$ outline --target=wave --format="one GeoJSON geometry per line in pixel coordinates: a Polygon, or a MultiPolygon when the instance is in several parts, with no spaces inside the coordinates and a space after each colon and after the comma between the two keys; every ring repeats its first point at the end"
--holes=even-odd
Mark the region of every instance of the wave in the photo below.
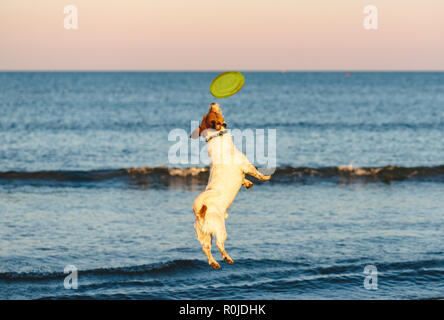
{"type": "MultiPolygon", "coordinates": [[[[108,268],[102,268],[83,270],[77,270],[83,276],[127,276],[170,274],[179,273],[188,273],[191,271],[211,270],[206,261],[194,259],[195,260],[180,259],[142,265],[108,268]]],[[[0,281],[27,281],[50,280],[59,279],[67,276],[62,272],[39,272],[0,272],[0,281]]],[[[245,259],[236,261],[248,269],[254,266],[260,265],[263,267],[278,266],[283,267],[305,265],[298,262],[291,262],[278,260],[266,259],[257,260],[251,259],[245,259]]]]}
{"type": "MultiPolygon", "coordinates": [[[[252,275],[269,276],[279,278],[297,270],[298,275],[310,277],[317,276],[344,276],[350,274],[362,274],[363,266],[369,262],[357,259],[355,261],[345,262],[337,261],[332,264],[313,264],[303,259],[296,261],[291,261],[275,259],[255,259],[248,258],[237,260],[229,273],[223,275],[240,280],[252,279],[252,275]]],[[[161,275],[190,274],[196,271],[196,276],[206,277],[202,272],[212,270],[204,260],[192,259],[178,259],[141,265],[91,269],[83,270],[79,269],[77,273],[83,277],[121,277],[134,276],[143,278],[153,276],[160,280],[157,276],[161,275]]],[[[432,278],[442,277],[444,273],[444,259],[430,259],[384,262],[374,263],[387,275],[393,274],[393,277],[403,278],[415,273],[423,273],[432,278]],[[408,271],[410,275],[404,275],[408,271]]],[[[31,281],[64,279],[67,275],[62,272],[0,272],[0,281],[31,281]]]]}
{"type": "MultiPolygon", "coordinates": [[[[28,182],[68,183],[109,181],[113,180],[135,184],[162,185],[180,184],[185,185],[206,185],[209,174],[209,168],[203,167],[178,168],[160,167],[141,167],[137,168],[79,171],[35,171],[31,172],[21,171],[12,171],[0,172],[0,183],[15,181],[28,182]]],[[[318,168],[285,166],[276,168],[271,181],[273,183],[284,183],[299,182],[303,183],[308,181],[327,180],[338,182],[381,182],[388,183],[395,181],[417,180],[444,182],[444,165],[434,166],[403,167],[399,166],[369,167],[356,167],[352,165],[347,166],[327,167],[318,168]]]]}
{"type": "MultiPolygon", "coordinates": [[[[200,269],[208,267],[206,264],[198,260],[174,260],[170,261],[136,266],[109,268],[102,268],[77,271],[83,276],[105,276],[134,275],[167,273],[182,272],[185,270],[196,269],[200,269]]],[[[27,281],[50,280],[60,279],[67,276],[62,272],[4,272],[0,274],[0,280],[7,281],[27,281]]]]}
{"type": "MultiPolygon", "coordinates": [[[[296,296],[303,298],[355,298],[359,299],[374,298],[374,292],[370,297],[365,289],[355,290],[362,287],[364,278],[363,267],[369,263],[367,258],[362,257],[351,261],[332,261],[328,263],[300,258],[295,261],[272,259],[238,259],[233,266],[222,265],[221,270],[214,272],[204,260],[191,260],[181,259],[142,265],[125,266],[121,267],[78,270],[79,287],[76,291],[65,290],[62,284],[67,275],[61,272],[0,272],[0,298],[15,299],[197,299],[222,299],[283,298],[287,299],[296,296]],[[354,295],[350,296],[352,290],[354,295]]],[[[378,269],[381,286],[378,298],[401,298],[440,299],[442,292],[439,287],[444,275],[443,258],[402,261],[372,262],[378,269]]]]}

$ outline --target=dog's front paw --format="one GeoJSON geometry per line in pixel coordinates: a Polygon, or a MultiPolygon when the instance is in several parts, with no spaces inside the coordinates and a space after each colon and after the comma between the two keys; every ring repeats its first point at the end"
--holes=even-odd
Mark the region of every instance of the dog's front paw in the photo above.
{"type": "Polygon", "coordinates": [[[254,184],[250,181],[249,180],[245,180],[243,185],[244,185],[246,189],[251,189],[249,188],[253,187],[254,184]]]}
{"type": "Polygon", "coordinates": [[[211,262],[210,265],[212,268],[216,270],[220,268],[220,265],[215,261],[213,262],[211,262]]]}
{"type": "Polygon", "coordinates": [[[271,179],[271,175],[266,175],[264,176],[263,176],[261,180],[264,181],[269,181],[271,179]]]}

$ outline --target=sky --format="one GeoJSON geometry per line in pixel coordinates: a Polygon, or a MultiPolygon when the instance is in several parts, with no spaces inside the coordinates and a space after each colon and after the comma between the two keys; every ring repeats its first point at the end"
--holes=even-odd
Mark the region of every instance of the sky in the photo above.
{"type": "Polygon", "coordinates": [[[136,70],[203,70],[344,70],[348,71],[365,70],[444,71],[444,0],[197,0],[0,0],[0,70],[136,70]],[[376,6],[378,15],[378,28],[370,31],[364,28],[363,22],[367,15],[363,9],[368,5],[376,6]],[[78,29],[65,29],[64,24],[65,17],[64,6],[73,5],[78,9],[78,29]]]}

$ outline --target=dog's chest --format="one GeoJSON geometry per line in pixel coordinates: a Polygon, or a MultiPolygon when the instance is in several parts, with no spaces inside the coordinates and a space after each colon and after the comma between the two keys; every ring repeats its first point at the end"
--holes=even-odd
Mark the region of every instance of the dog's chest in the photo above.
{"type": "Polygon", "coordinates": [[[224,135],[216,137],[210,140],[207,144],[208,151],[211,162],[215,164],[233,164],[233,160],[234,150],[234,144],[231,136],[229,133],[224,135]]]}

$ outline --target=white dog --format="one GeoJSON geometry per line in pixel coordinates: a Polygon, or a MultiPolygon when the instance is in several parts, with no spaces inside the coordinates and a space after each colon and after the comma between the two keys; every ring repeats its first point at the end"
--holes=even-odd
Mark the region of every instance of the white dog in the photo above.
{"type": "Polygon", "coordinates": [[[211,253],[212,236],[216,238],[216,243],[225,261],[231,264],[234,262],[227,253],[224,247],[224,243],[227,237],[225,225],[225,218],[228,216],[226,212],[234,200],[241,186],[244,185],[247,189],[253,186],[253,183],[245,178],[245,174],[250,175],[262,181],[266,181],[270,180],[271,176],[266,176],[257,171],[254,165],[249,162],[246,156],[235,147],[231,135],[226,129],[226,125],[219,104],[212,103],[207,114],[203,116],[202,124],[191,134],[191,138],[198,138],[201,134],[205,137],[211,163],[209,181],[205,191],[198,196],[194,201],[193,208],[196,218],[194,226],[198,240],[201,242],[203,250],[208,259],[210,266],[218,270],[221,266],[216,262],[211,253]]]}

